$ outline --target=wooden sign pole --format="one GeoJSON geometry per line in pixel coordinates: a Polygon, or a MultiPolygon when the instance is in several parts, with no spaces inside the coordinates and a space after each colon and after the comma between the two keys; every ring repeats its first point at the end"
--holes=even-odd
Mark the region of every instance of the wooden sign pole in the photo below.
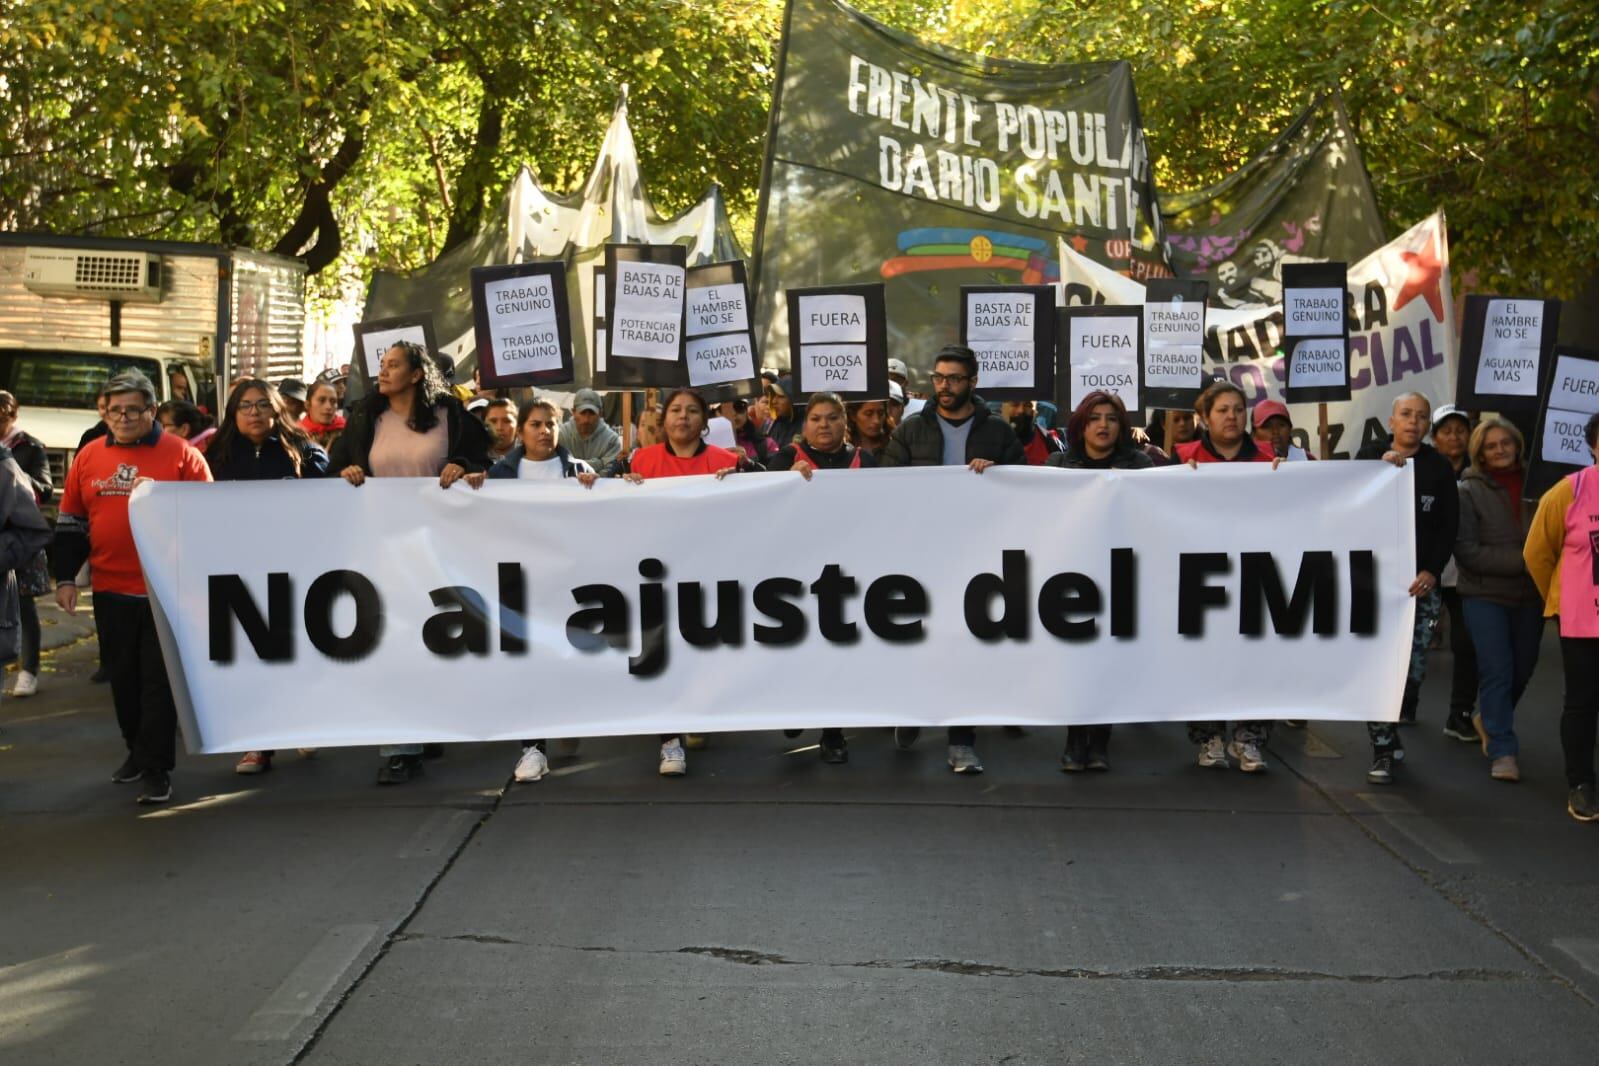
{"type": "Polygon", "coordinates": [[[1328,406],[1326,402],[1318,403],[1319,441],[1319,459],[1326,460],[1330,458],[1329,449],[1329,435],[1328,406]]]}

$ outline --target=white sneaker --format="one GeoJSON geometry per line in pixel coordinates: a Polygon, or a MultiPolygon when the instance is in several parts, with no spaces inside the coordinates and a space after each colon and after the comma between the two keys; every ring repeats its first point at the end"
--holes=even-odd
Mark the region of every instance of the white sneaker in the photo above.
{"type": "Polygon", "coordinates": [[[659,774],[665,776],[681,776],[686,774],[686,757],[683,745],[680,738],[675,738],[661,744],[660,755],[659,774]]]}
{"type": "Polygon", "coordinates": [[[1201,748],[1198,755],[1198,766],[1208,768],[1226,768],[1228,764],[1227,753],[1221,738],[1214,736],[1207,740],[1201,748]]]}
{"type": "Polygon", "coordinates": [[[1234,741],[1228,747],[1228,753],[1238,762],[1240,770],[1247,773],[1259,772],[1266,769],[1267,764],[1256,743],[1249,741],[1234,741]]]}
{"type": "Polygon", "coordinates": [[[546,753],[531,745],[525,749],[514,770],[514,779],[518,782],[536,782],[548,773],[549,767],[546,753]]]}
{"type": "Polygon", "coordinates": [[[37,691],[37,676],[31,672],[19,670],[8,695],[14,698],[21,698],[35,695],[37,691]]]}
{"type": "Polygon", "coordinates": [[[981,774],[984,768],[974,747],[969,745],[950,745],[948,751],[948,764],[954,772],[960,774],[981,774]]]}

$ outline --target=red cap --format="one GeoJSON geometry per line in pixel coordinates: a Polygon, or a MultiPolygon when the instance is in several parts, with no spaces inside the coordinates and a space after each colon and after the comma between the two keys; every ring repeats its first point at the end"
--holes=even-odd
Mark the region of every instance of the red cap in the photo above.
{"type": "Polygon", "coordinates": [[[1291,418],[1286,405],[1274,400],[1263,400],[1256,404],[1252,413],[1252,424],[1257,431],[1270,419],[1274,417],[1281,417],[1291,422],[1291,418]]]}

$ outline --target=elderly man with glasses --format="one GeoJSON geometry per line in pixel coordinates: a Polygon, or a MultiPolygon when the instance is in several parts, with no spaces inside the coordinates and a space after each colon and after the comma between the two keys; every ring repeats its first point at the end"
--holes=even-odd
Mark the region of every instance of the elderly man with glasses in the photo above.
{"type": "Polygon", "coordinates": [[[109,433],[78,451],[65,480],[55,534],[53,564],[57,604],[70,614],[76,611],[78,592],[74,579],[86,559],[91,563],[95,621],[119,726],[128,750],[127,760],[111,775],[114,783],[142,782],[139,804],[158,804],[171,799],[170,774],[175,763],[176,710],[128,516],[128,495],[143,480],[212,481],[204,456],[173,434],[165,434],[156,422],[156,393],[149,379],[134,371],[112,377],[101,390],[109,433]]]}

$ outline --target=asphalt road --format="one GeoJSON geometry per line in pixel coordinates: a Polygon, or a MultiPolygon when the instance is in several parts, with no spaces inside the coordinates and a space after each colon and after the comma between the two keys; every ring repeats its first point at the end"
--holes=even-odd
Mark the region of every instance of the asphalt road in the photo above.
{"type": "MultiPolygon", "coordinates": [[[[1109,774],[1068,777],[1055,768],[1063,730],[981,731],[986,776],[955,777],[932,730],[908,753],[878,730],[853,735],[849,766],[823,766],[809,744],[773,733],[715,735],[681,780],[658,779],[651,739],[589,740],[540,784],[511,786],[512,745],[453,747],[416,784],[380,790],[371,750],[283,755],[269,776],[236,777],[230,757],[180,757],[173,806],[151,812],[107,778],[122,756],[105,687],[87,683],[95,651],[82,626],[50,615],[53,651],[37,697],[0,703],[0,1062],[7,1063],[879,1063],[1581,1063],[1599,1061],[1599,829],[1566,818],[1556,728],[1560,691],[1558,648],[1552,639],[1521,712],[1524,782],[1494,783],[1478,750],[1440,735],[1449,656],[1437,653],[1401,785],[1368,787],[1364,729],[1336,723],[1277,733],[1265,775],[1198,769],[1180,726],[1119,727],[1109,774]]],[[[284,690],[283,700],[316,700],[316,692],[284,690]]]]}

